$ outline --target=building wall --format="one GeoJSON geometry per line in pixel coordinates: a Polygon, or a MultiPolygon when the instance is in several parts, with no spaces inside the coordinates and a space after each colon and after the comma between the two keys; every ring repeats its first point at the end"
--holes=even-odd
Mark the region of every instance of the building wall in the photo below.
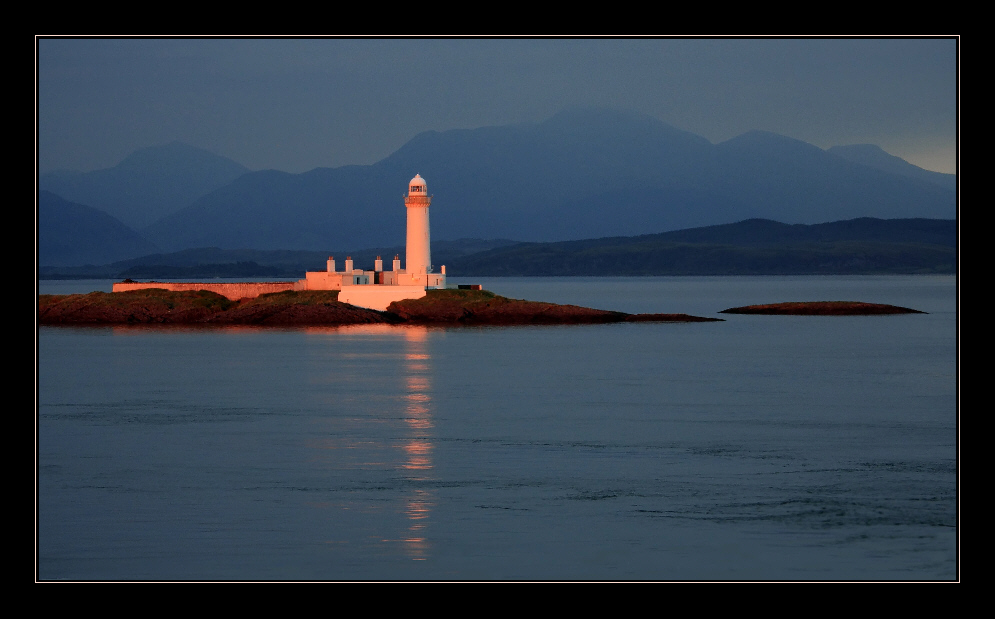
{"type": "Polygon", "coordinates": [[[298,282],[297,290],[339,290],[356,285],[419,286],[433,288],[445,288],[446,274],[438,273],[409,273],[405,271],[365,271],[356,269],[350,272],[342,272],[310,271],[306,272],[306,279],[298,282]],[[356,278],[360,278],[360,283],[356,282],[356,278]]]}
{"type": "Polygon", "coordinates": [[[173,291],[186,291],[207,290],[221,295],[233,300],[244,298],[254,298],[262,294],[281,292],[295,289],[295,282],[254,282],[220,283],[134,282],[129,283],[119,282],[113,284],[112,292],[120,292],[147,289],[163,289],[173,291]]]}
{"type": "Polygon", "coordinates": [[[385,311],[391,302],[407,299],[416,299],[426,296],[425,286],[401,286],[361,285],[359,286],[346,286],[341,289],[338,296],[340,302],[380,311],[385,311]]]}
{"type": "Polygon", "coordinates": [[[338,290],[342,288],[344,272],[313,271],[307,271],[305,282],[306,286],[299,289],[308,290],[338,290]]]}
{"type": "Polygon", "coordinates": [[[403,271],[394,275],[393,280],[397,285],[408,286],[412,286],[419,285],[423,287],[436,288],[445,288],[446,275],[439,273],[408,273],[403,271]]]}

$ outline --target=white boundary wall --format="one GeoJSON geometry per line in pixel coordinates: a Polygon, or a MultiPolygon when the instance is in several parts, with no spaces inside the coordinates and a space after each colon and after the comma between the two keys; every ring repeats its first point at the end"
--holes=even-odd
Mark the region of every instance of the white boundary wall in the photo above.
{"type": "Polygon", "coordinates": [[[343,286],[337,298],[341,302],[378,311],[385,311],[391,302],[407,299],[423,298],[426,294],[425,286],[343,286]]]}
{"type": "Polygon", "coordinates": [[[295,289],[295,282],[248,282],[226,283],[160,282],[117,282],[112,285],[112,292],[121,292],[133,290],[152,289],[163,289],[171,291],[188,291],[205,290],[216,293],[236,301],[242,298],[254,298],[262,294],[281,292],[295,289]]]}

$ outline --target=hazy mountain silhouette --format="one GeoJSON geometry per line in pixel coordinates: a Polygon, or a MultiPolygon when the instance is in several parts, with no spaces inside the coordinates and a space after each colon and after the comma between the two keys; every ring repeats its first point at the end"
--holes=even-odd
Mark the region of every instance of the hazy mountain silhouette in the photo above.
{"type": "Polygon", "coordinates": [[[179,210],[209,192],[228,184],[250,170],[232,160],[180,142],[141,149],[131,154],[114,167],[90,172],[57,171],[42,175],[39,180],[40,189],[52,192],[72,201],[93,206],[106,212],[133,228],[140,229],[165,216],[179,210]]]}
{"type": "MultiPolygon", "coordinates": [[[[957,222],[953,220],[862,218],[814,225],[787,224],[761,219],[648,235],[546,243],[517,243],[505,240],[479,240],[437,241],[433,243],[433,262],[447,265],[449,273],[457,277],[545,275],[662,275],[956,273],[957,222]]],[[[102,266],[41,268],[41,278],[87,277],[107,278],[234,277],[278,276],[298,280],[306,270],[323,270],[328,252],[202,248],[139,257],[102,266]]],[[[334,252],[340,263],[349,254],[358,268],[371,268],[376,255],[383,256],[387,265],[394,254],[404,254],[403,246],[334,252]]]]}
{"type": "Polygon", "coordinates": [[[956,215],[956,195],[932,183],[887,172],[843,159],[804,142],[769,132],[752,131],[717,145],[720,171],[712,179],[721,193],[730,199],[738,199],[750,216],[792,223],[814,223],[870,216],[889,219],[915,217],[953,219],[956,215]]]}
{"type": "MultiPolygon", "coordinates": [[[[329,253],[336,257],[340,269],[346,257],[352,257],[357,268],[372,269],[376,256],[381,256],[388,270],[394,254],[404,255],[405,247],[400,246],[328,251],[270,250],[203,248],[190,249],[167,253],[154,253],[98,265],[40,267],[39,276],[44,279],[91,278],[240,277],[278,277],[290,279],[301,279],[306,271],[324,270],[329,253]]],[[[506,239],[460,239],[452,241],[435,241],[432,245],[432,257],[435,264],[451,264],[456,260],[465,256],[517,243],[506,239]]]]}
{"type": "Polygon", "coordinates": [[[334,247],[393,246],[403,242],[405,221],[402,198],[409,179],[420,172],[436,197],[432,205],[432,239],[501,237],[538,241],[633,235],[759,218],[806,224],[861,217],[953,219],[956,215],[956,195],[933,183],[847,160],[803,142],[771,133],[751,132],[718,145],[647,116],[600,109],[569,109],[541,123],[421,133],[391,155],[374,165],[319,168],[300,175],[271,171],[249,173],[195,201],[192,205],[151,225],[144,232],[168,250],[197,247],[321,250],[334,247]]]}
{"type": "Polygon", "coordinates": [[[156,252],[158,248],[138,233],[110,215],[92,207],[68,201],[48,191],[40,191],[38,203],[38,264],[46,266],[61,266],[91,264],[99,265],[156,252]]]}
{"type": "Polygon", "coordinates": [[[835,146],[830,148],[826,151],[851,161],[892,173],[931,182],[952,191],[956,191],[956,175],[930,171],[914,165],[896,156],[889,154],[878,146],[870,144],[855,144],[857,145],[835,146]]]}
{"type": "Polygon", "coordinates": [[[451,273],[476,276],[736,275],[785,274],[956,273],[957,226],[955,220],[861,218],[813,225],[790,225],[763,219],[642,236],[590,239],[552,243],[525,243],[502,247],[454,259],[448,266],[451,273]]]}

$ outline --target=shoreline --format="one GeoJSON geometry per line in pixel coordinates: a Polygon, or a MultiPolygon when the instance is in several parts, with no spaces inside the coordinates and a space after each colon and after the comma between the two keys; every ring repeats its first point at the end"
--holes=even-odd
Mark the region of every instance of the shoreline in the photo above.
{"type": "Polygon", "coordinates": [[[154,288],[116,293],[95,292],[75,295],[39,295],[38,320],[40,325],[96,326],[129,324],[226,326],[231,325],[290,326],[326,326],[360,324],[380,324],[454,326],[592,324],[628,322],[718,322],[724,319],[677,314],[634,314],[569,305],[511,299],[484,290],[430,290],[425,297],[394,302],[383,312],[357,307],[338,301],[338,291],[286,291],[235,301],[205,290],[176,292],[154,288]]]}

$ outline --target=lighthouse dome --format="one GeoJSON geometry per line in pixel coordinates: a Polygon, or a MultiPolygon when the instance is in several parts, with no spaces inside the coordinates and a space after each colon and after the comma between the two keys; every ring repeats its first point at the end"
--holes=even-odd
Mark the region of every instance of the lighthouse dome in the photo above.
{"type": "Polygon", "coordinates": [[[409,186],[409,194],[427,194],[427,184],[425,180],[419,174],[415,174],[417,175],[410,181],[409,186]]]}

